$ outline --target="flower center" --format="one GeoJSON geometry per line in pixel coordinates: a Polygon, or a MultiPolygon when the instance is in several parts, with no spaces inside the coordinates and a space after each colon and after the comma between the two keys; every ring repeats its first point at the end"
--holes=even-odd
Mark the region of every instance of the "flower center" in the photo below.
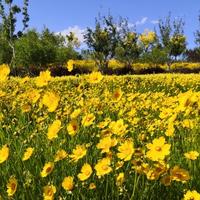
{"type": "Polygon", "coordinates": [[[161,151],[162,149],[162,148],[158,146],[154,149],[157,151],[161,151]]]}

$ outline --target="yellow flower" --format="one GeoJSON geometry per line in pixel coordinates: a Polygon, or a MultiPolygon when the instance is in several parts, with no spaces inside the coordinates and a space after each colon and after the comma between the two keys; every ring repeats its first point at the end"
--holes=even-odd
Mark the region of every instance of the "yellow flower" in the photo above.
{"type": "Polygon", "coordinates": [[[185,182],[189,180],[190,179],[190,175],[189,175],[188,171],[185,171],[187,170],[181,168],[178,166],[174,166],[173,169],[170,170],[171,179],[176,181],[180,181],[184,183],[185,182]]]}
{"type": "Polygon", "coordinates": [[[174,124],[172,123],[170,123],[167,128],[166,132],[165,133],[166,136],[170,137],[174,136],[175,128],[174,129],[174,124]]]}
{"type": "Polygon", "coordinates": [[[103,75],[99,72],[92,72],[89,76],[88,78],[88,82],[91,83],[96,84],[94,83],[98,83],[103,79],[103,75]]]}
{"type": "Polygon", "coordinates": [[[118,102],[121,98],[123,94],[123,93],[121,89],[122,88],[118,88],[113,92],[112,97],[113,102],[118,102]]]}
{"type": "Polygon", "coordinates": [[[42,87],[48,85],[48,83],[51,79],[51,75],[50,71],[46,70],[48,71],[40,72],[39,78],[38,76],[35,80],[35,82],[37,87],[42,87]]]}
{"type": "Polygon", "coordinates": [[[28,98],[28,100],[32,102],[34,104],[37,102],[40,97],[40,94],[38,90],[34,89],[31,90],[26,93],[26,94],[28,98]]]}
{"type": "Polygon", "coordinates": [[[189,152],[184,154],[184,156],[188,159],[192,160],[196,160],[198,158],[199,154],[197,151],[191,151],[189,152]]]}
{"type": "Polygon", "coordinates": [[[69,60],[67,63],[67,68],[70,73],[73,69],[74,61],[74,60],[69,60]]]}
{"type": "Polygon", "coordinates": [[[74,177],[69,176],[67,177],[65,177],[62,183],[62,187],[67,191],[72,191],[74,187],[73,178],[74,177]]]}
{"type": "Polygon", "coordinates": [[[7,145],[4,145],[0,150],[0,163],[2,163],[8,159],[9,153],[9,147],[8,149],[7,145]]]}
{"type": "Polygon", "coordinates": [[[122,172],[120,173],[119,174],[116,179],[116,185],[118,186],[122,186],[122,185],[124,181],[124,173],[122,172]]]}
{"type": "Polygon", "coordinates": [[[100,177],[110,173],[112,170],[112,168],[110,166],[111,162],[110,158],[104,158],[100,160],[99,160],[97,164],[96,164],[94,168],[95,168],[97,176],[100,178],[100,177]]]}
{"type": "Polygon", "coordinates": [[[162,163],[159,163],[155,165],[155,168],[152,168],[148,170],[145,172],[147,176],[147,179],[152,180],[156,180],[160,177],[159,176],[167,172],[168,168],[168,166],[164,163],[160,164],[162,163]]]}
{"type": "Polygon", "coordinates": [[[8,65],[4,64],[1,64],[3,65],[0,65],[0,82],[6,81],[8,76],[10,72],[10,69],[8,65]]]}
{"type": "Polygon", "coordinates": [[[1,90],[0,91],[0,97],[2,97],[6,95],[6,92],[5,92],[1,90]]]}
{"type": "Polygon", "coordinates": [[[200,193],[199,193],[195,190],[191,191],[189,189],[186,193],[185,195],[184,193],[184,199],[182,200],[200,200],[200,193]]]}
{"type": "Polygon", "coordinates": [[[145,29],[145,32],[139,36],[139,40],[143,43],[145,47],[146,47],[150,46],[148,45],[152,43],[156,40],[156,36],[155,32],[151,31],[146,31],[145,29]]]}
{"type": "Polygon", "coordinates": [[[84,145],[77,145],[75,149],[73,149],[73,154],[68,156],[73,159],[71,160],[75,162],[76,162],[80,159],[86,155],[87,151],[87,150],[84,145]]]}
{"type": "Polygon", "coordinates": [[[48,185],[44,187],[43,188],[43,194],[44,200],[53,200],[54,199],[54,195],[56,192],[56,187],[53,185],[48,185]]]}
{"type": "Polygon", "coordinates": [[[56,153],[54,160],[54,162],[57,162],[66,158],[68,154],[67,153],[65,150],[61,149],[62,150],[58,150],[56,153]]]}
{"type": "Polygon", "coordinates": [[[24,161],[28,160],[31,156],[34,150],[34,148],[30,147],[28,148],[27,148],[23,156],[22,161],[24,161]]]}
{"type": "Polygon", "coordinates": [[[48,129],[48,131],[47,136],[49,140],[51,140],[58,137],[58,135],[57,135],[61,127],[61,121],[59,120],[55,120],[50,126],[48,129]]]}
{"type": "Polygon", "coordinates": [[[165,156],[169,155],[170,153],[170,149],[171,145],[169,144],[165,144],[165,139],[164,137],[160,137],[155,139],[154,138],[153,143],[150,143],[146,145],[149,150],[146,154],[147,158],[152,159],[150,160],[155,161],[164,160],[165,156]]]}
{"type": "Polygon", "coordinates": [[[78,122],[76,120],[72,120],[67,126],[67,130],[69,135],[74,136],[78,130],[78,122]]]}
{"type": "Polygon", "coordinates": [[[73,111],[70,116],[72,118],[70,119],[75,119],[76,118],[80,115],[81,111],[81,109],[77,109],[73,111]]]}
{"type": "Polygon", "coordinates": [[[96,187],[95,183],[90,183],[89,188],[91,190],[96,189],[96,187]]]}
{"type": "Polygon", "coordinates": [[[97,145],[97,148],[100,149],[101,149],[101,153],[107,153],[109,152],[111,147],[113,147],[117,145],[117,140],[113,138],[113,139],[109,136],[107,137],[105,137],[101,139],[97,145]]]}
{"type": "Polygon", "coordinates": [[[87,114],[87,115],[83,117],[82,121],[82,125],[86,127],[90,126],[93,122],[95,120],[95,116],[92,112],[92,114],[87,114]]]}
{"type": "Polygon", "coordinates": [[[49,175],[53,170],[54,166],[54,163],[53,162],[49,162],[45,164],[42,171],[40,175],[42,176],[40,177],[45,177],[49,175]]]}
{"type": "Polygon", "coordinates": [[[8,196],[13,196],[15,193],[17,189],[17,179],[14,177],[10,177],[10,178],[7,184],[7,192],[8,196]]]}
{"type": "Polygon", "coordinates": [[[84,181],[88,179],[91,175],[92,174],[92,170],[91,166],[87,163],[85,163],[81,169],[81,173],[78,174],[78,178],[82,181],[84,181]]]}
{"type": "Polygon", "coordinates": [[[166,186],[170,186],[172,180],[171,177],[172,176],[166,175],[162,177],[161,180],[160,180],[162,184],[166,186]]]}
{"type": "Polygon", "coordinates": [[[127,140],[122,144],[120,145],[118,149],[119,153],[117,153],[117,157],[125,161],[127,161],[131,160],[132,156],[134,152],[133,141],[131,140],[127,140]]]}
{"type": "Polygon", "coordinates": [[[116,121],[112,121],[109,125],[109,127],[112,133],[113,133],[120,136],[124,135],[127,131],[126,132],[127,125],[125,125],[123,119],[120,119],[116,121]]]}
{"type": "Polygon", "coordinates": [[[42,101],[42,105],[43,103],[47,108],[48,106],[48,111],[50,112],[54,112],[56,109],[58,105],[60,98],[58,95],[52,92],[46,92],[43,97],[42,101]]]}

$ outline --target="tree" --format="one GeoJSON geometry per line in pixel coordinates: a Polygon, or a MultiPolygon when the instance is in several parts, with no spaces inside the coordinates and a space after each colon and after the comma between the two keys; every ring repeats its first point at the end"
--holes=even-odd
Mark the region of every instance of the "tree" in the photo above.
{"type": "Polygon", "coordinates": [[[124,32],[123,31],[123,28],[119,29],[126,23],[126,20],[120,19],[118,23],[114,21],[114,18],[110,15],[97,19],[96,17],[95,24],[95,28],[93,31],[91,28],[87,28],[86,33],[84,36],[85,41],[91,51],[91,54],[100,70],[102,73],[106,73],[108,69],[108,63],[110,59],[114,58],[115,54],[115,50],[118,46],[120,38],[120,33],[124,32]]]}
{"type": "Polygon", "coordinates": [[[175,60],[177,60],[177,57],[184,53],[184,52],[186,49],[186,38],[184,35],[184,30],[183,28],[185,24],[182,18],[171,20],[171,14],[169,14],[165,19],[165,20],[160,19],[159,22],[158,26],[159,24],[160,39],[161,47],[167,51],[168,53],[168,61],[167,63],[170,70],[170,67],[171,63],[175,60]]]}
{"type": "MultiPolygon", "coordinates": [[[[199,30],[196,31],[195,36],[195,41],[199,48],[200,48],[200,28],[199,26],[199,30]]],[[[198,17],[199,24],[200,26],[200,13],[198,17]]]]}
{"type": "Polygon", "coordinates": [[[187,62],[200,62],[200,48],[196,47],[198,48],[190,49],[186,50],[185,54],[184,55],[185,58],[187,62]]]}
{"type": "Polygon", "coordinates": [[[78,57],[78,53],[74,51],[74,49],[65,45],[65,40],[64,36],[60,35],[58,35],[50,31],[50,30],[46,28],[41,32],[43,33],[39,33],[35,30],[29,30],[22,35],[24,36],[22,36],[15,41],[16,55],[16,65],[20,67],[27,67],[31,66],[42,67],[40,66],[46,67],[49,65],[63,65],[67,60],[71,59],[75,59],[78,57]]]}
{"type": "Polygon", "coordinates": [[[67,35],[66,34],[67,42],[68,47],[72,48],[76,48],[80,47],[80,42],[76,36],[75,33],[71,32],[67,35]]]}
{"type": "Polygon", "coordinates": [[[131,32],[129,31],[124,34],[123,38],[120,38],[119,43],[115,50],[116,58],[116,59],[125,64],[126,67],[131,68],[131,64],[135,61],[138,60],[140,55],[142,51],[142,48],[139,47],[138,42],[138,36],[136,32],[131,32]]]}
{"type": "Polygon", "coordinates": [[[15,43],[16,38],[20,37],[28,26],[29,17],[28,12],[28,0],[24,0],[23,8],[22,9],[17,5],[13,3],[13,0],[0,0],[0,18],[2,21],[3,36],[5,40],[8,44],[12,52],[12,57],[10,63],[10,65],[15,65],[15,57],[16,53],[15,50],[15,46],[14,41],[15,43]],[[23,24],[23,28],[21,31],[15,32],[16,30],[17,14],[21,13],[22,11],[23,18],[22,22],[23,24]]]}
{"type": "Polygon", "coordinates": [[[5,63],[8,64],[10,63],[12,57],[12,53],[11,49],[8,45],[8,44],[3,35],[3,31],[1,23],[0,26],[0,65],[5,63]]]}

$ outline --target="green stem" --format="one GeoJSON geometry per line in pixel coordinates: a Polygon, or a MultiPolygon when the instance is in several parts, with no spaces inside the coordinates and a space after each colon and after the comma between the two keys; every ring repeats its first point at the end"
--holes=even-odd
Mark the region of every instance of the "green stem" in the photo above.
{"type": "Polygon", "coordinates": [[[133,190],[130,200],[133,200],[135,193],[136,187],[137,187],[140,176],[137,176],[137,173],[135,173],[134,182],[133,190]]]}

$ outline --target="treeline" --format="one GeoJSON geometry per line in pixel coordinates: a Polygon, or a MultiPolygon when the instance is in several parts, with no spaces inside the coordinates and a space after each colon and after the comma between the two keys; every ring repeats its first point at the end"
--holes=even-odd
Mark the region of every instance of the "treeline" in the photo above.
{"type": "MultiPolygon", "coordinates": [[[[152,31],[146,31],[143,33],[138,33],[135,27],[131,26],[128,20],[124,18],[114,19],[111,15],[99,17],[95,19],[95,28],[87,28],[84,34],[84,38],[88,48],[80,52],[76,50],[80,44],[74,33],[64,36],[53,32],[46,28],[40,33],[33,29],[27,29],[29,20],[28,9],[28,0],[24,0],[24,4],[22,9],[11,0],[0,1],[0,64],[5,63],[10,65],[14,73],[18,74],[18,71],[30,71],[30,69],[38,71],[48,67],[52,67],[56,68],[66,65],[67,61],[71,59],[94,60],[96,65],[102,73],[108,73],[108,61],[114,59],[125,65],[127,73],[130,70],[133,63],[148,63],[155,67],[166,63],[169,71],[173,62],[200,62],[200,28],[195,33],[195,37],[196,47],[192,49],[187,49],[187,39],[184,32],[185,21],[181,18],[172,19],[171,14],[164,18],[159,20],[156,28],[152,31]],[[16,31],[17,14],[21,13],[23,26],[22,30],[16,31]]],[[[199,26],[200,24],[200,15],[199,17],[199,26]]]]}

